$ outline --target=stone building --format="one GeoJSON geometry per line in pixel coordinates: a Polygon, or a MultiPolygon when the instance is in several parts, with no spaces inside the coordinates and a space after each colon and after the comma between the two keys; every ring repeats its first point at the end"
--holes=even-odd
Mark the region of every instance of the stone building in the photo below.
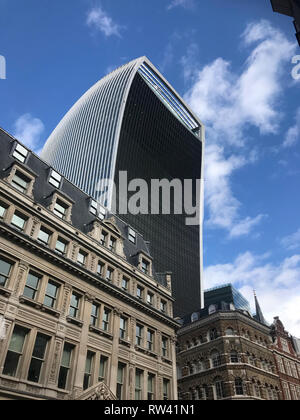
{"type": "MultiPolygon", "coordinates": [[[[206,400],[275,400],[282,399],[279,380],[271,346],[270,328],[257,320],[245,309],[236,309],[233,302],[216,300],[215,303],[183,319],[183,324],[178,333],[177,361],[178,365],[178,387],[179,399],[206,400]]],[[[244,302],[238,295],[237,291],[233,288],[236,302],[244,302]]],[[[220,288],[216,288],[216,296],[225,295],[220,292],[220,288]]]]}
{"type": "Polygon", "coordinates": [[[156,273],[149,250],[149,245],[135,229],[116,217],[109,214],[93,200],[4,131],[0,130],[0,383],[0,399],[119,399],[126,400],[177,399],[175,337],[177,325],[173,318],[172,308],[171,277],[169,273],[156,273]]]}
{"type": "Polygon", "coordinates": [[[271,334],[273,341],[272,349],[273,349],[283,397],[286,400],[300,400],[300,356],[297,352],[296,344],[298,340],[294,339],[290,335],[285,329],[283,324],[278,317],[275,317],[271,329],[271,334]]]}

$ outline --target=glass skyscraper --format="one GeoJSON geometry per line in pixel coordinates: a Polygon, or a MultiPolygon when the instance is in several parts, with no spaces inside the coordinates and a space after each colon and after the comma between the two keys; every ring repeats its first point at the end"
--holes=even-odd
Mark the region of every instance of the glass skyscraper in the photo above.
{"type": "MultiPolygon", "coordinates": [[[[174,211],[169,214],[151,214],[151,195],[149,202],[148,214],[122,214],[117,204],[116,212],[128,225],[128,234],[132,236],[132,230],[136,229],[143,234],[145,240],[150,242],[150,247],[155,263],[156,273],[171,271],[173,275],[174,313],[179,316],[197,309],[203,305],[202,274],[202,229],[203,183],[196,184],[196,180],[203,180],[204,126],[165,79],[146,57],[141,57],[115,70],[97,83],[79,99],[62,120],[50,136],[42,152],[42,158],[77,186],[111,210],[112,202],[112,188],[108,187],[108,193],[106,197],[100,194],[105,188],[104,179],[114,180],[118,189],[119,171],[127,171],[128,180],[143,179],[150,187],[152,179],[181,180],[183,185],[185,180],[193,180],[193,204],[198,206],[200,210],[198,224],[190,226],[186,224],[186,214],[178,214],[174,211]]],[[[174,209],[178,204],[176,195],[171,193],[174,209]]]]}

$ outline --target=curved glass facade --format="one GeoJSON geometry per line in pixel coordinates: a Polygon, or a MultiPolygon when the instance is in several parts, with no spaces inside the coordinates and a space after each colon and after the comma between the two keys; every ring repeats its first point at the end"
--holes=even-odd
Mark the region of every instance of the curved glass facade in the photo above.
{"type": "MultiPolygon", "coordinates": [[[[203,163],[204,131],[201,124],[171,87],[148,60],[143,57],[124,66],[108,75],[88,91],[74,106],[64,118],[49,138],[42,153],[42,157],[82,190],[97,199],[96,186],[99,180],[105,178],[114,179],[117,186],[119,171],[128,171],[128,182],[133,179],[143,179],[150,185],[152,179],[189,179],[193,180],[202,179],[203,163]]],[[[149,201],[149,214],[119,214],[123,220],[143,234],[145,240],[149,241],[156,272],[172,271],[173,275],[172,285],[175,299],[174,313],[177,317],[198,309],[203,304],[201,283],[202,261],[202,223],[196,226],[185,226],[186,214],[151,214],[149,201]]],[[[196,201],[196,192],[194,191],[194,204],[196,201]]]]}

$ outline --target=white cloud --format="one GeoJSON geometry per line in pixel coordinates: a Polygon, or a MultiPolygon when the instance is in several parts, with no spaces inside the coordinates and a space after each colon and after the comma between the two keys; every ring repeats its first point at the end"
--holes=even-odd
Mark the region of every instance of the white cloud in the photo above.
{"type": "Polygon", "coordinates": [[[190,9],[194,7],[195,5],[194,0],[172,0],[172,2],[167,6],[167,10],[170,10],[177,7],[182,7],[188,9],[190,9]]]}
{"type": "Polygon", "coordinates": [[[277,132],[281,116],[278,99],[283,89],[282,76],[285,65],[290,62],[290,58],[294,53],[296,45],[289,42],[285,36],[278,30],[265,21],[248,25],[241,38],[243,50],[252,47],[240,73],[233,71],[231,63],[220,57],[200,69],[197,64],[197,60],[191,60],[187,54],[181,61],[183,66],[185,79],[189,77],[191,86],[184,97],[187,102],[205,124],[207,129],[206,166],[206,203],[208,210],[208,226],[227,229],[231,238],[249,234],[253,228],[264,219],[262,214],[242,219],[239,215],[241,204],[234,194],[231,183],[231,176],[238,170],[244,166],[255,161],[253,152],[249,152],[249,141],[248,132],[249,128],[256,128],[263,135],[277,132]]]}
{"type": "Polygon", "coordinates": [[[250,252],[247,252],[240,255],[231,263],[208,266],[204,271],[205,288],[209,288],[226,283],[231,283],[240,290],[245,297],[250,301],[253,309],[253,290],[256,290],[257,295],[266,320],[271,323],[274,316],[279,316],[289,332],[296,336],[300,336],[300,314],[299,310],[300,300],[300,255],[295,255],[275,264],[267,261],[270,255],[255,255],[250,252]]]}
{"type": "Polygon", "coordinates": [[[121,31],[123,27],[114,22],[112,18],[99,6],[90,10],[88,13],[86,22],[88,26],[97,30],[103,33],[107,37],[114,36],[121,37],[121,31]]]}
{"type": "Polygon", "coordinates": [[[300,227],[296,232],[283,238],[281,241],[282,245],[286,248],[290,250],[294,250],[295,249],[300,248],[300,227]]]}
{"type": "Polygon", "coordinates": [[[286,134],[285,139],[283,143],[283,147],[286,148],[293,146],[297,143],[300,137],[300,107],[299,107],[296,112],[295,121],[295,125],[294,125],[291,127],[289,129],[286,134]]]}
{"type": "Polygon", "coordinates": [[[26,146],[32,150],[37,152],[40,142],[42,133],[43,133],[45,128],[43,123],[40,119],[32,117],[28,112],[17,119],[14,125],[14,137],[22,142],[26,146]]]}

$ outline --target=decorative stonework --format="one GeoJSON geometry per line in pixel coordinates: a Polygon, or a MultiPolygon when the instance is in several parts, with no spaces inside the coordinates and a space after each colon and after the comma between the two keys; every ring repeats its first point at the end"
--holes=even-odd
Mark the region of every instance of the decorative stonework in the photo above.
{"type": "Polygon", "coordinates": [[[84,392],[83,394],[76,398],[76,400],[94,401],[109,400],[116,400],[115,396],[109,388],[104,382],[101,382],[84,392]]]}
{"type": "Polygon", "coordinates": [[[27,263],[21,262],[20,262],[19,266],[18,273],[14,290],[14,296],[18,296],[20,292],[20,290],[21,284],[24,278],[25,274],[28,270],[29,269],[29,265],[27,263]]]}
{"type": "Polygon", "coordinates": [[[55,347],[54,352],[52,365],[50,373],[49,382],[53,383],[54,385],[57,381],[57,375],[59,363],[60,353],[61,355],[62,342],[59,340],[57,340],[55,344],[55,347]]]}

